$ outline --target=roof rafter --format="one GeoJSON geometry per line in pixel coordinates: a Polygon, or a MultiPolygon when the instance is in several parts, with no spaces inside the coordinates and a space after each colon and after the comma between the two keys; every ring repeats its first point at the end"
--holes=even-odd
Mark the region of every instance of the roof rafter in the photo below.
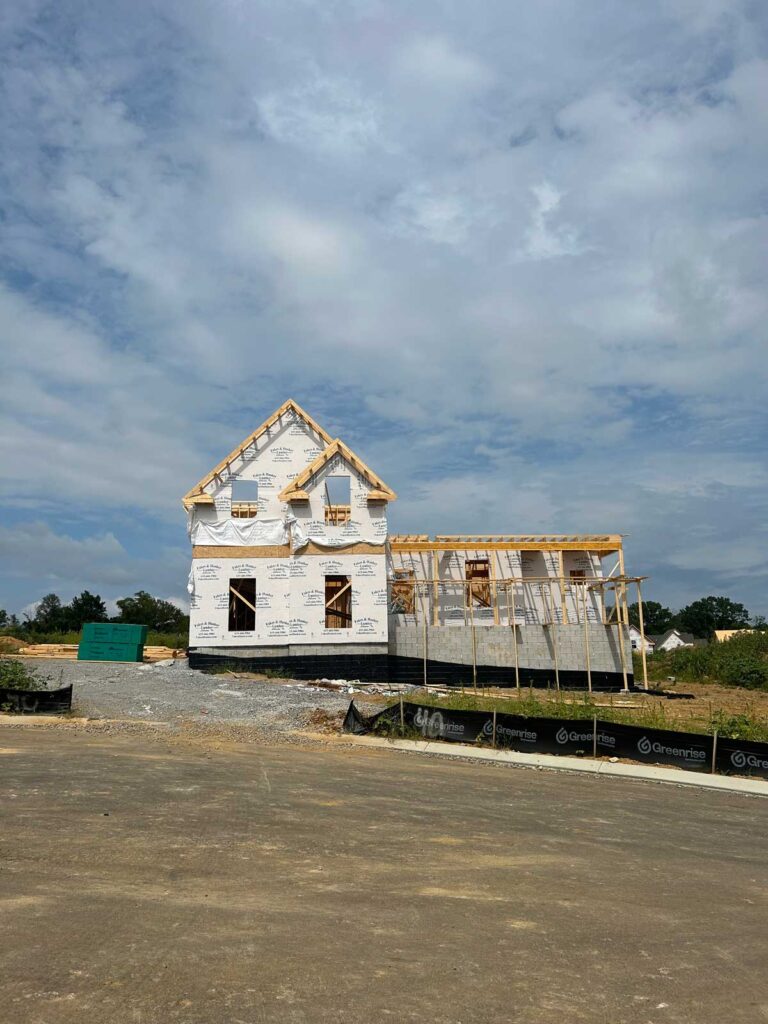
{"type": "Polygon", "coordinates": [[[183,496],[182,502],[185,508],[189,509],[191,505],[196,504],[195,497],[202,494],[205,488],[216,479],[220,477],[221,472],[226,469],[252,445],[290,410],[321,437],[326,445],[331,444],[332,440],[329,434],[296,402],[292,399],[288,399],[235,449],[183,496]]]}
{"type": "Polygon", "coordinates": [[[278,496],[281,501],[300,500],[306,500],[307,496],[305,490],[306,484],[337,454],[366,479],[376,493],[372,496],[374,500],[394,501],[397,497],[396,493],[356,455],[344,442],[337,438],[329,443],[328,447],[293,480],[278,496]]]}

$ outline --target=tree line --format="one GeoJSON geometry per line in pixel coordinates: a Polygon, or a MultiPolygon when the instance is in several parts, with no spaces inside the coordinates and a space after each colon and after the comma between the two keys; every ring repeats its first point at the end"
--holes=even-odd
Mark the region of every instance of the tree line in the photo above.
{"type": "MultiPolygon", "coordinates": [[[[646,635],[659,635],[672,628],[701,638],[710,639],[715,630],[738,629],[748,629],[767,630],[768,626],[763,615],[752,617],[744,605],[722,596],[707,596],[694,601],[676,612],[655,601],[643,601],[644,630],[646,635]]],[[[630,622],[639,628],[640,622],[638,602],[628,607],[630,622]]]]}
{"type": "Polygon", "coordinates": [[[169,601],[151,596],[148,592],[141,590],[116,602],[120,614],[109,618],[104,600],[98,595],[85,590],[65,605],[55,593],[46,594],[37,605],[33,616],[27,615],[20,621],[16,615],[10,615],[0,608],[0,629],[12,630],[23,635],[32,634],[62,633],[80,631],[85,623],[96,622],[134,623],[148,626],[150,630],[161,632],[180,632],[188,629],[189,617],[169,601]]]}

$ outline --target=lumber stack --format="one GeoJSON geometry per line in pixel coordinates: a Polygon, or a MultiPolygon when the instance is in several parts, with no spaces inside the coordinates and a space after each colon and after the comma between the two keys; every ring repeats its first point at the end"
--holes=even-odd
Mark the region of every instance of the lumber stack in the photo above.
{"type": "Polygon", "coordinates": [[[78,648],[78,644],[34,644],[29,646],[19,648],[15,653],[26,657],[41,658],[57,658],[77,659],[78,648]]]}
{"type": "MultiPolygon", "coordinates": [[[[33,644],[13,652],[16,655],[32,658],[47,659],[61,659],[78,660],[78,644],[33,644]]],[[[153,662],[186,657],[186,650],[158,645],[154,646],[144,646],[142,662],[153,662]]],[[[107,657],[98,658],[93,657],[87,660],[115,660],[107,657]]]]}

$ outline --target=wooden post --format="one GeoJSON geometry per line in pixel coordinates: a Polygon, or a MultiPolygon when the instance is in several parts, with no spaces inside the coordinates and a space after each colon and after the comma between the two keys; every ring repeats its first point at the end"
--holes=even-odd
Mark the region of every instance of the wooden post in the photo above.
{"type": "MultiPolygon", "coordinates": [[[[425,595],[424,602],[422,609],[422,626],[423,648],[423,685],[426,690],[427,684],[427,669],[428,647],[428,617],[427,598],[425,595]]],[[[421,591],[419,589],[419,601],[422,601],[421,591]]],[[[429,585],[425,583],[425,587],[429,585]]]]}
{"type": "Polygon", "coordinates": [[[564,565],[564,554],[561,549],[558,554],[560,584],[561,612],[561,620],[563,624],[567,624],[568,618],[566,596],[566,589],[564,565]]]}
{"type": "Polygon", "coordinates": [[[621,622],[616,622],[616,637],[618,641],[618,653],[620,653],[622,660],[622,674],[624,677],[624,692],[628,691],[630,687],[627,678],[627,656],[624,649],[624,629],[621,622]]]}
{"type": "Polygon", "coordinates": [[[433,592],[433,607],[432,622],[433,626],[439,626],[439,553],[435,549],[432,553],[433,592]]]}
{"type": "Polygon", "coordinates": [[[621,587],[621,600],[619,603],[618,589],[617,592],[617,605],[621,605],[622,611],[620,617],[624,624],[628,626],[628,612],[626,598],[626,583],[623,578],[625,577],[625,568],[623,548],[620,548],[618,553],[619,557],[619,561],[620,577],[622,578],[621,587]]]}
{"type": "Polygon", "coordinates": [[[492,743],[494,750],[496,746],[496,729],[497,715],[497,711],[494,707],[493,714],[493,741],[492,743]]]}
{"type": "Polygon", "coordinates": [[[404,733],[404,705],[402,691],[400,697],[400,716],[401,734],[404,733]]]}
{"type": "Polygon", "coordinates": [[[713,733],[713,747],[712,751],[711,772],[713,775],[716,771],[716,759],[717,747],[718,731],[716,728],[713,733]]]}
{"type": "Polygon", "coordinates": [[[509,619],[513,635],[514,663],[516,688],[519,695],[520,686],[517,628],[515,612],[514,582],[513,584],[513,602],[511,607],[509,603],[509,587],[507,584],[507,593],[508,597],[507,602],[509,619]]]}
{"type": "Polygon", "coordinates": [[[472,647],[472,659],[473,681],[473,689],[477,689],[476,639],[476,635],[474,617],[471,625],[472,647]]]}
{"type": "Polygon", "coordinates": [[[552,641],[555,674],[556,690],[560,691],[558,650],[557,645],[556,624],[554,620],[554,601],[551,590],[551,582],[547,582],[546,588],[543,592],[545,603],[546,613],[549,619],[550,634],[552,641]],[[549,596],[546,595],[548,590],[549,596]]]}
{"type": "Polygon", "coordinates": [[[593,717],[593,758],[597,759],[597,717],[595,714],[593,717]]]}
{"type": "Polygon", "coordinates": [[[647,664],[646,643],[644,631],[644,614],[640,579],[636,581],[638,601],[639,625],[641,636],[641,650],[643,674],[643,685],[646,692],[649,688],[647,670],[647,664]]]}
{"type": "Polygon", "coordinates": [[[489,551],[489,564],[491,576],[493,609],[494,617],[494,624],[499,626],[499,619],[498,596],[496,577],[496,567],[495,563],[498,556],[495,551],[489,551]]]}
{"type": "Polygon", "coordinates": [[[588,691],[592,693],[591,665],[589,635],[589,624],[587,616],[586,601],[586,582],[582,587],[582,604],[584,624],[584,632],[585,650],[587,673],[588,691]]]}

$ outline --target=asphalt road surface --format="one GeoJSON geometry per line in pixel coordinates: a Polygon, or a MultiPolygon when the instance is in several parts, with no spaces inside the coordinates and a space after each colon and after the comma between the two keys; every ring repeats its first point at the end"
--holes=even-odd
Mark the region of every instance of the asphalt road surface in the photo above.
{"type": "Polygon", "coordinates": [[[519,1022],[523,1024],[754,1023],[768,1020],[767,800],[641,783],[432,760],[387,751],[189,744],[140,735],[94,735],[85,731],[12,727],[0,732],[0,1002],[3,1024],[167,1024],[256,1024],[260,1022],[519,1022]]]}

